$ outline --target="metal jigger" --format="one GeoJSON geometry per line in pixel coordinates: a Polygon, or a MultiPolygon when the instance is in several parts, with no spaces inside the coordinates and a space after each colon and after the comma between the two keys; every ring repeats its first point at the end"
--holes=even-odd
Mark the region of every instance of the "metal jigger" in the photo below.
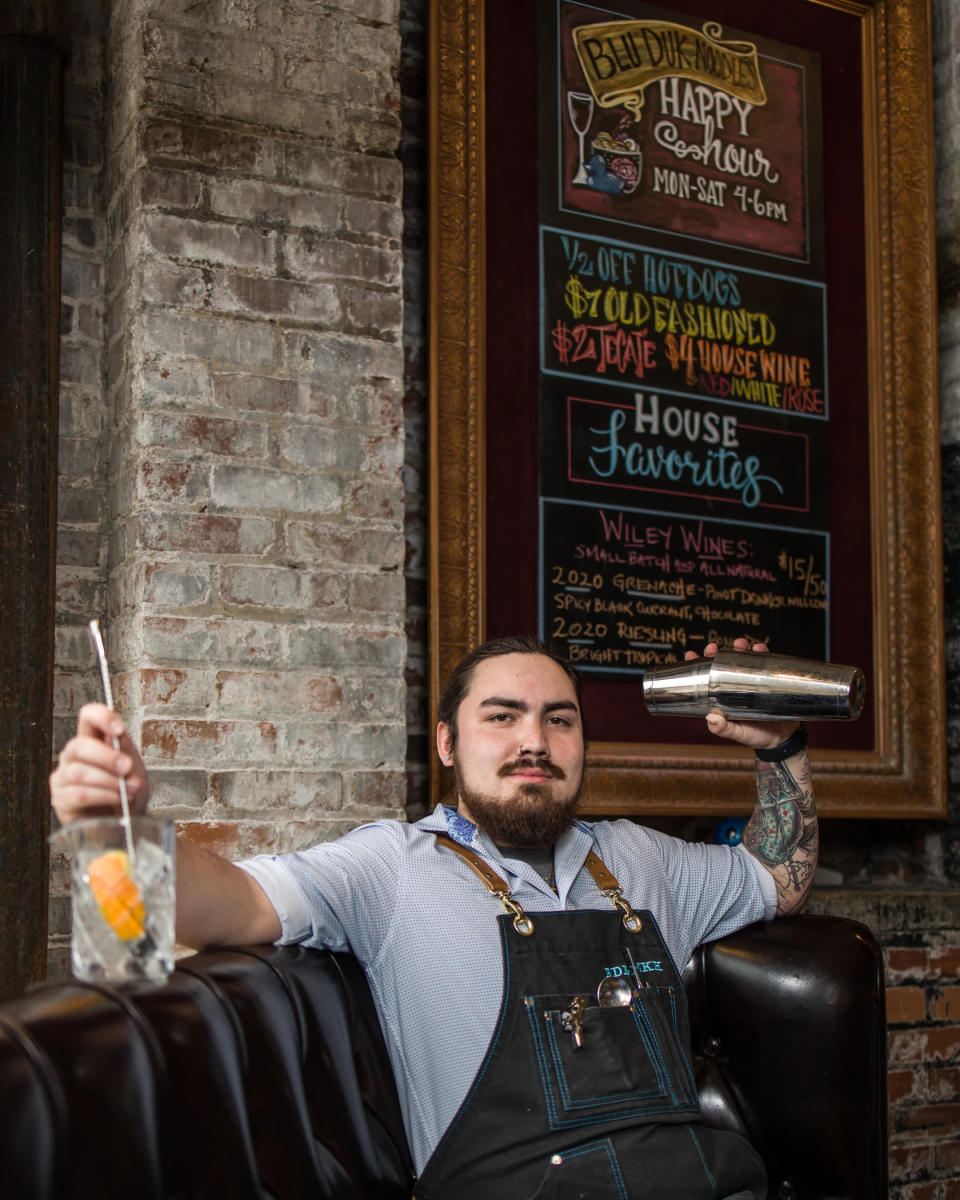
{"type": "Polygon", "coordinates": [[[644,700],[650,714],[668,716],[702,716],[716,710],[731,718],[744,720],[793,719],[805,721],[854,720],[860,716],[865,696],[865,677],[859,668],[780,655],[720,650],[716,655],[647,669],[643,681],[644,700]]]}

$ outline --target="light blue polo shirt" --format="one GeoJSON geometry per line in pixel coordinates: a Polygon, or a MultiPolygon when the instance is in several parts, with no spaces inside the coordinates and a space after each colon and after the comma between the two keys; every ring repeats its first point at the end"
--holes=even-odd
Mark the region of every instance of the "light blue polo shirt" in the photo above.
{"type": "Polygon", "coordinates": [[[579,820],[555,845],[556,895],[530,864],[503,856],[489,838],[453,810],[442,806],[415,824],[384,820],[364,825],[335,841],[280,856],[261,856],[239,864],[259,882],[276,909],[282,926],[280,942],[351,951],[366,970],[391,1058],[416,1169],[419,1174],[468,1091],[489,1045],[502,998],[503,966],[497,918],[503,910],[473,871],[450,851],[437,846],[434,833],[444,832],[478,852],[508,883],[516,900],[528,913],[612,908],[582,864],[590,848],[595,849],[634,908],[652,910],[676,967],[682,968],[699,942],[715,939],[754,921],[775,916],[777,897],[773,877],[742,847],[688,843],[624,820],[591,823],[579,820]]]}

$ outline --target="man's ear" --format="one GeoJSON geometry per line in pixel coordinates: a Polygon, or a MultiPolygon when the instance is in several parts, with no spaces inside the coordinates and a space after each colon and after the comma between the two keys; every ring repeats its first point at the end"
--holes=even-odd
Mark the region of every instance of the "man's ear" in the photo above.
{"type": "Polygon", "coordinates": [[[437,726],[436,735],[436,739],[437,751],[441,761],[445,765],[450,765],[452,761],[453,741],[454,741],[451,729],[445,722],[439,722],[437,726]]]}

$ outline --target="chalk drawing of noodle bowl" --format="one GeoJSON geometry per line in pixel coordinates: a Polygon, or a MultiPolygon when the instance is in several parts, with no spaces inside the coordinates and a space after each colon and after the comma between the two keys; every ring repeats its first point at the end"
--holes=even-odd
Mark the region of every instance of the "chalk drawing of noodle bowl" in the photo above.
{"type": "Polygon", "coordinates": [[[636,140],[631,137],[616,138],[608,132],[601,132],[592,141],[592,155],[585,165],[585,170],[589,178],[588,185],[599,191],[614,195],[627,195],[635,191],[640,183],[642,167],[642,151],[636,140]]]}

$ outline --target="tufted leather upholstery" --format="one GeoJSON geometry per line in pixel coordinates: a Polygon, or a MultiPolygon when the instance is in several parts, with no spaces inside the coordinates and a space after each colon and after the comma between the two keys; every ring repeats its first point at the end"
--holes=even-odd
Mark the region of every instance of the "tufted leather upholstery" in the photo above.
{"type": "Polygon", "coordinates": [[[868,927],[843,918],[803,916],[752,925],[724,939],[699,947],[685,973],[690,1009],[698,1089],[706,1119],[745,1131],[767,1164],[770,1200],[887,1200],[886,1024],[882,951],[868,927]]]}
{"type": "Polygon", "coordinates": [[[114,987],[74,983],[41,985],[0,1007],[0,1100],[4,1195],[21,1200],[97,1200],[114,1195],[149,1200],[190,1200],[330,1197],[345,1200],[407,1198],[411,1190],[409,1160],[395,1087],[364,974],[351,957],[294,948],[253,947],[204,953],[182,960],[164,987],[133,982],[114,987]]]}
{"type": "MultiPolygon", "coordinates": [[[[100,1200],[109,1194],[161,1200],[305,1200],[310,1197],[391,1200],[411,1195],[410,1165],[395,1088],[363,971],[350,956],[292,948],[249,947],[208,952],[183,959],[166,985],[44,984],[0,1006],[0,1094],[3,1194],[19,1200],[100,1200]]],[[[802,917],[752,927],[698,950],[686,973],[702,1097],[707,1118],[747,1130],[769,1165],[772,1197],[816,1200],[886,1197],[885,1031],[880,950],[865,927],[838,918],[802,917]]]]}

